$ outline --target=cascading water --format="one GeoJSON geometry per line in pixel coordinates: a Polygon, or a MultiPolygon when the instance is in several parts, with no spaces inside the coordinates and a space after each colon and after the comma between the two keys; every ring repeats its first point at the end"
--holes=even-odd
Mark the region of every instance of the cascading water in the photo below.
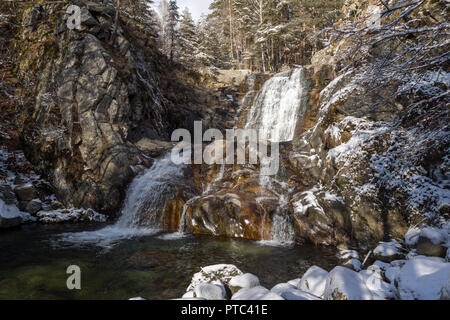
{"type": "Polygon", "coordinates": [[[141,216],[145,208],[145,213],[158,211],[164,208],[167,198],[167,189],[170,185],[170,183],[183,177],[183,166],[175,165],[171,160],[171,154],[169,153],[164,157],[156,160],[152,167],[142,175],[134,179],[128,190],[121,217],[116,225],[117,227],[130,229],[143,227],[147,227],[153,229],[157,229],[161,228],[161,223],[160,215],[156,214],[141,216]]]}
{"type": "Polygon", "coordinates": [[[121,216],[115,225],[104,228],[100,230],[90,232],[70,233],[61,235],[60,240],[71,243],[78,244],[95,244],[104,247],[109,247],[115,244],[117,241],[138,236],[151,235],[160,232],[162,227],[161,212],[164,208],[167,200],[168,192],[171,183],[183,177],[184,165],[175,165],[171,160],[171,154],[170,152],[165,156],[154,161],[154,164],[141,175],[134,179],[129,187],[124,205],[121,212],[121,216]]]}
{"type": "Polygon", "coordinates": [[[261,90],[258,94],[248,115],[247,122],[245,128],[251,128],[258,129],[261,136],[271,141],[278,142],[290,141],[293,139],[296,125],[299,117],[305,110],[301,110],[303,93],[305,86],[305,80],[303,68],[296,69],[277,74],[268,80],[263,86],[261,90]]]}
{"type": "MultiPolygon", "coordinates": [[[[250,128],[258,129],[259,136],[273,142],[284,142],[293,140],[298,119],[305,111],[306,106],[302,103],[304,91],[306,87],[305,82],[304,72],[302,68],[292,70],[277,74],[266,82],[257,96],[249,113],[245,127],[250,128]]],[[[262,224],[262,242],[266,244],[289,244],[294,242],[295,238],[295,231],[288,215],[286,214],[288,205],[288,197],[291,190],[287,184],[280,182],[273,178],[266,176],[260,174],[259,182],[262,194],[266,190],[268,190],[277,197],[279,202],[277,212],[272,216],[271,236],[270,240],[265,239],[265,229],[266,209],[262,224]],[[280,194],[273,185],[275,183],[284,191],[280,194]]],[[[260,200],[265,198],[263,194],[258,199],[258,204],[262,207],[260,200]]]]}

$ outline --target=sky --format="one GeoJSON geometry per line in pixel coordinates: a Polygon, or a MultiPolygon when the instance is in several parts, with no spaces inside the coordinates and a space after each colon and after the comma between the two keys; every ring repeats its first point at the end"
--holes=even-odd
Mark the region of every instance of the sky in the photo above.
{"type": "MultiPolygon", "coordinates": [[[[180,13],[186,8],[184,7],[188,7],[190,12],[192,13],[194,19],[197,20],[199,19],[202,13],[208,13],[208,9],[210,4],[213,0],[177,0],[177,3],[180,9],[180,13]]],[[[155,5],[159,4],[159,0],[155,1],[155,5]]]]}

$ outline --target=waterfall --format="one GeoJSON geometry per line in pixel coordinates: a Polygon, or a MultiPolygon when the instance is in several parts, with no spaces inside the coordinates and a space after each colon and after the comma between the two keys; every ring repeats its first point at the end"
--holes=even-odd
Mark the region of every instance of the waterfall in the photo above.
{"type": "MultiPolygon", "coordinates": [[[[298,120],[305,111],[306,107],[302,102],[305,88],[306,88],[303,68],[299,68],[277,74],[265,82],[261,90],[256,97],[247,118],[245,128],[251,128],[258,129],[260,137],[264,138],[273,142],[284,142],[293,140],[297,123],[298,120]]],[[[286,183],[280,182],[273,178],[260,174],[259,183],[261,190],[261,195],[257,201],[259,206],[263,208],[264,214],[262,225],[262,243],[271,245],[290,244],[295,241],[295,230],[288,214],[288,200],[291,189],[286,183]],[[268,190],[278,198],[278,208],[271,218],[272,222],[270,233],[272,235],[270,240],[265,239],[265,226],[264,224],[267,213],[260,200],[265,198],[263,194],[264,190],[268,190]],[[274,184],[283,191],[281,193],[275,188],[274,184]]]]}
{"type": "Polygon", "coordinates": [[[165,157],[156,160],[152,167],[143,174],[134,179],[128,190],[121,217],[117,223],[118,228],[131,228],[147,227],[155,229],[161,228],[161,224],[160,215],[154,214],[156,212],[164,209],[167,200],[168,188],[170,188],[170,184],[179,179],[183,178],[183,166],[175,165],[171,160],[171,153],[169,152],[165,157]],[[142,211],[154,213],[144,217],[141,216],[142,211]]]}
{"type": "Polygon", "coordinates": [[[293,139],[298,118],[305,110],[301,110],[305,84],[304,70],[299,68],[277,74],[268,80],[263,86],[261,90],[256,97],[247,119],[246,128],[254,128],[259,130],[261,136],[271,141],[280,142],[290,141],[293,139]]]}
{"type": "Polygon", "coordinates": [[[266,245],[290,245],[294,243],[296,234],[291,219],[288,214],[289,197],[293,189],[287,184],[279,181],[273,178],[264,175],[260,175],[259,183],[261,188],[261,193],[265,189],[270,190],[278,199],[278,207],[272,217],[272,223],[270,233],[271,239],[265,239],[265,223],[267,212],[261,201],[264,197],[257,198],[257,202],[264,212],[261,229],[262,241],[259,242],[266,245]],[[282,193],[278,192],[274,184],[278,184],[278,189],[282,189],[282,193]]]}
{"type": "Polygon", "coordinates": [[[183,178],[183,173],[184,165],[175,165],[171,160],[171,151],[165,156],[155,160],[152,166],[143,173],[134,179],[128,189],[126,199],[119,219],[115,224],[96,231],[73,233],[67,233],[60,235],[58,241],[77,245],[94,244],[102,247],[109,248],[122,240],[139,236],[152,235],[162,231],[162,211],[164,210],[171,186],[173,182],[183,178]]]}

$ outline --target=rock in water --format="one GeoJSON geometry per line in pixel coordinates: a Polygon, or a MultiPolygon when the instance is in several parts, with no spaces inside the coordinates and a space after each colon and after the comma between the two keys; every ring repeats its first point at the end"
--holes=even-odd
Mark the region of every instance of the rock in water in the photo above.
{"type": "Polygon", "coordinates": [[[236,266],[227,264],[221,264],[217,265],[214,265],[201,268],[201,271],[195,274],[194,275],[189,286],[188,285],[187,291],[192,291],[198,285],[202,283],[211,283],[215,281],[219,281],[223,283],[228,285],[229,281],[234,277],[243,274],[241,270],[239,270],[236,266]]]}
{"type": "Polygon", "coordinates": [[[373,295],[367,287],[363,278],[359,274],[354,271],[347,268],[338,266],[332,270],[329,274],[327,278],[324,296],[325,300],[373,300],[373,295]]]}
{"type": "Polygon", "coordinates": [[[329,273],[325,270],[317,266],[313,266],[309,268],[302,278],[298,286],[299,289],[303,291],[308,292],[315,295],[315,296],[322,297],[325,291],[327,277],[329,273]]]}

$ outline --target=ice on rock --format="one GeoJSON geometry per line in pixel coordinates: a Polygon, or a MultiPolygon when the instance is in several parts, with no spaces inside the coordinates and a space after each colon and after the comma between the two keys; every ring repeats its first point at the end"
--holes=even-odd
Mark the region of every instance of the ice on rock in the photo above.
{"type": "Polygon", "coordinates": [[[261,300],[269,293],[268,289],[261,286],[256,286],[258,287],[248,288],[244,288],[240,290],[232,296],[231,300],[261,300]]]}
{"type": "Polygon", "coordinates": [[[194,290],[195,296],[195,297],[200,298],[204,298],[208,300],[224,300],[226,295],[224,287],[219,284],[205,283],[201,283],[196,286],[194,290]]]}
{"type": "Polygon", "coordinates": [[[189,286],[188,285],[187,291],[192,291],[198,284],[205,283],[211,283],[215,281],[219,281],[223,283],[228,284],[231,279],[236,276],[244,274],[236,266],[228,264],[219,264],[217,265],[213,265],[201,268],[201,271],[195,274],[194,275],[189,286]]]}
{"type": "Polygon", "coordinates": [[[249,273],[247,273],[232,278],[229,282],[229,286],[243,288],[250,288],[255,287],[260,285],[260,282],[257,276],[254,275],[249,273]]]}
{"type": "Polygon", "coordinates": [[[308,292],[315,295],[320,297],[324,295],[327,277],[329,273],[325,270],[317,266],[313,266],[309,268],[302,278],[298,286],[299,289],[303,291],[308,292]]]}
{"type": "Polygon", "coordinates": [[[365,283],[364,279],[361,275],[354,271],[344,267],[338,266],[333,269],[329,274],[327,278],[324,296],[325,300],[372,300],[373,296],[371,292],[367,287],[365,283]]]}
{"type": "Polygon", "coordinates": [[[396,279],[399,298],[403,300],[429,300],[450,299],[449,293],[450,289],[450,263],[446,263],[444,259],[432,257],[417,256],[406,262],[399,272],[396,279]]]}
{"type": "Polygon", "coordinates": [[[283,298],[287,300],[321,300],[320,298],[310,293],[302,291],[291,285],[287,283],[282,283],[275,286],[271,289],[271,292],[279,295],[283,298]]]}

